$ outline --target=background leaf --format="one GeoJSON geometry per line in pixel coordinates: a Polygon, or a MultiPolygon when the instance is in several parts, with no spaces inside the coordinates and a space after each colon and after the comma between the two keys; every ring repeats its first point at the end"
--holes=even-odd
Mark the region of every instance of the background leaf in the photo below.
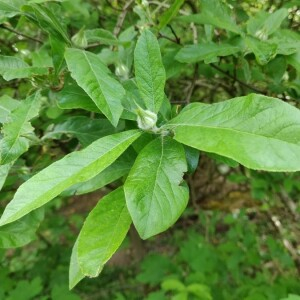
{"type": "Polygon", "coordinates": [[[5,164],[9,163],[13,161],[29,149],[30,140],[35,138],[33,131],[34,129],[31,125],[29,121],[33,118],[37,116],[40,108],[41,102],[41,98],[39,93],[35,93],[27,98],[26,100],[22,101],[18,107],[11,113],[9,121],[3,124],[2,131],[3,137],[0,141],[0,148],[1,164],[5,164]]]}

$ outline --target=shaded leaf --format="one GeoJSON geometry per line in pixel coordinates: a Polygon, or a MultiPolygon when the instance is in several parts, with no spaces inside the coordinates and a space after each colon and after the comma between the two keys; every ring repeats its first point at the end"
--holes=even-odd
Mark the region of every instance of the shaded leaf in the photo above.
{"type": "Polygon", "coordinates": [[[201,61],[208,63],[215,62],[217,57],[227,56],[238,53],[240,50],[240,48],[232,45],[223,43],[219,44],[211,43],[207,44],[188,45],[179,50],[175,57],[176,60],[183,63],[193,63],[201,61]]]}
{"type": "Polygon", "coordinates": [[[169,8],[160,16],[159,20],[159,24],[158,28],[159,30],[166,26],[177,14],[181,6],[183,5],[184,1],[185,0],[175,0],[169,8]]]}

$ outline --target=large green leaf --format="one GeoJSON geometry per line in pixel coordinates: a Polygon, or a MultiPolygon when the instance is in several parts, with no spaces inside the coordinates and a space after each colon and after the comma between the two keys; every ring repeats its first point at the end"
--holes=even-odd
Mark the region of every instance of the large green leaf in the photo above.
{"type": "Polygon", "coordinates": [[[235,22],[232,16],[231,17],[231,12],[228,6],[227,6],[219,0],[201,0],[201,13],[192,15],[184,16],[177,19],[187,22],[193,22],[197,24],[208,24],[234,32],[239,34],[242,32],[239,26],[235,22]]]}
{"type": "Polygon", "coordinates": [[[84,149],[80,151],[69,154],[60,160],[50,165],[24,183],[17,191],[13,199],[6,208],[0,220],[0,225],[2,225],[15,221],[33,210],[45,204],[69,187],[77,183],[86,181],[95,176],[114,162],[141,133],[139,130],[131,130],[104,137],[99,139],[84,149]]]}
{"type": "Polygon", "coordinates": [[[97,55],[82,50],[69,48],[65,53],[67,64],[72,76],[77,82],[79,86],[85,90],[85,91],[91,98],[97,106],[110,121],[116,127],[123,110],[121,100],[125,96],[125,91],[120,83],[112,77],[109,70],[102,62],[97,55]]]}
{"type": "Polygon", "coordinates": [[[277,99],[255,94],[251,94],[244,97],[240,97],[223,102],[210,105],[194,104],[192,109],[186,109],[174,119],[170,121],[168,126],[173,127],[174,137],[177,141],[203,151],[215,153],[232,159],[244,165],[249,168],[271,171],[296,171],[300,170],[300,113],[298,109],[277,99]]]}
{"type": "Polygon", "coordinates": [[[22,101],[18,107],[11,113],[8,121],[3,125],[2,130],[3,137],[0,141],[0,148],[1,164],[6,164],[13,161],[26,151],[29,148],[30,140],[35,139],[34,130],[29,121],[38,115],[39,110],[41,102],[41,98],[39,93],[35,93],[27,98],[26,100],[22,101]]]}
{"type": "Polygon", "coordinates": [[[136,46],[134,53],[135,71],[136,81],[141,95],[144,101],[146,108],[154,112],[158,112],[162,104],[164,97],[164,88],[165,84],[166,76],[161,56],[160,49],[158,42],[154,34],[149,30],[144,30],[138,40],[136,46]]]}
{"type": "Polygon", "coordinates": [[[119,247],[126,236],[132,221],[127,209],[123,188],[122,186],[116,190],[103,197],[87,217],[79,235],[78,242],[78,262],[82,273],[87,276],[96,277],[101,271],[104,265],[112,256],[119,247]]]}
{"type": "Polygon", "coordinates": [[[208,43],[206,44],[188,45],[179,50],[175,57],[176,61],[187,63],[193,63],[203,61],[203,59],[205,63],[217,62],[216,61],[219,56],[228,56],[236,53],[240,51],[240,48],[232,45],[223,43],[221,44],[208,43]]]}
{"type": "Polygon", "coordinates": [[[175,223],[185,208],[187,204],[189,194],[187,186],[181,186],[183,173],[187,171],[187,165],[183,146],[173,140],[169,137],[160,137],[149,143],[139,154],[128,176],[124,186],[127,206],[135,226],[140,236],[144,239],[148,238],[165,230],[175,223]]]}
{"type": "Polygon", "coordinates": [[[44,211],[40,209],[35,211],[34,211],[28,215],[13,223],[5,225],[0,228],[0,248],[14,248],[23,246],[36,239],[36,232],[44,216],[44,211]]]}

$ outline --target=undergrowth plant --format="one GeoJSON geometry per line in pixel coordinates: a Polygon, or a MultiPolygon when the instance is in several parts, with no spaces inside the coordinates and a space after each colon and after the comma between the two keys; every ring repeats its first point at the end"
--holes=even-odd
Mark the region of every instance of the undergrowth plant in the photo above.
{"type": "MultiPolygon", "coordinates": [[[[18,101],[7,95],[1,97],[0,107],[2,127],[0,144],[2,184],[20,155],[25,155],[30,146],[43,148],[50,141],[63,139],[63,135],[75,136],[80,142],[70,153],[50,164],[51,158],[37,174],[30,174],[16,192],[4,211],[0,221],[3,247],[21,246],[30,241],[42,218],[41,207],[59,195],[83,194],[106,186],[123,177],[123,183],[100,200],[86,219],[73,248],[70,266],[70,288],[74,287],[82,278],[98,276],[105,264],[120,246],[132,223],[142,239],[147,239],[166,230],[176,222],[186,208],[189,198],[189,189],[184,175],[197,165],[199,152],[213,153],[233,164],[240,164],[251,169],[273,172],[294,172],[300,170],[300,111],[288,102],[298,89],[292,90],[289,98],[280,99],[263,95],[255,88],[241,96],[215,103],[192,102],[188,99],[183,108],[173,105],[165,94],[166,80],[186,68],[187,64],[194,64],[197,74],[200,63],[220,69],[215,63],[224,58],[240,61],[246,80],[250,81],[251,72],[249,62],[268,67],[267,73],[283,71],[279,79],[275,76],[274,83],[282,78],[288,64],[299,70],[299,35],[288,29],[279,30],[289,13],[288,9],[282,8],[271,14],[262,13],[238,24],[234,19],[232,9],[221,1],[200,0],[201,12],[177,17],[175,21],[200,26],[204,35],[199,42],[197,35],[193,44],[183,45],[171,27],[176,41],[168,40],[172,46],[162,56],[158,37],[162,38],[170,23],[184,6],[184,1],[174,1],[158,18],[146,0],[135,4],[135,11],[140,19],[121,33],[119,27],[113,32],[94,26],[91,19],[86,25],[71,19],[64,22],[59,14],[70,9],[81,11],[72,2],[1,0],[0,6],[2,28],[14,34],[13,24],[21,29],[23,24],[46,33],[45,40],[40,44],[41,37],[33,38],[40,45],[38,52],[26,57],[26,51],[0,56],[0,71],[5,81],[30,79],[26,100],[18,101]],[[214,29],[219,27],[222,37],[218,43],[214,38],[214,29]],[[77,32],[71,37],[67,28],[71,26],[76,22],[77,32]],[[46,118],[41,111],[48,107],[46,118]],[[40,130],[34,133],[34,122],[40,130]],[[76,112],[72,115],[67,113],[71,108],[76,112]],[[99,46],[102,52],[92,51],[99,46]],[[180,69],[173,70],[174,65],[180,69]],[[53,103],[54,93],[57,97],[53,103]]],[[[249,89],[249,85],[237,79],[244,87],[249,89]]],[[[283,96],[275,88],[273,95],[283,96]]]]}

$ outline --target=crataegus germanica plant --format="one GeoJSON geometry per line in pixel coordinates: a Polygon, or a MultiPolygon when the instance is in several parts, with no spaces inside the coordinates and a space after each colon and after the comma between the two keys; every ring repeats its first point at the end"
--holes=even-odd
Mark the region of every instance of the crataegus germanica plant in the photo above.
{"type": "MultiPolygon", "coordinates": [[[[300,170],[300,113],[298,109],[278,99],[257,94],[252,94],[213,104],[195,103],[188,104],[180,113],[172,109],[164,91],[167,76],[162,60],[159,44],[155,35],[150,29],[142,29],[134,50],[134,78],[125,82],[116,78],[98,55],[80,48],[87,46],[87,40],[81,43],[81,33],[71,40],[53,14],[41,6],[33,4],[24,7],[25,15],[44,28],[50,27],[52,49],[61,49],[53,59],[54,75],[58,74],[65,67],[70,73],[60,99],[60,108],[81,108],[100,113],[105,117],[87,126],[106,128],[88,132],[98,138],[91,143],[86,133],[80,132],[82,121],[89,124],[86,116],[74,116],[44,136],[43,140],[67,132],[74,131],[84,148],[66,155],[37,173],[20,186],[11,202],[7,206],[0,221],[3,231],[14,230],[14,226],[23,226],[36,216],[37,209],[61,194],[88,193],[92,186],[100,188],[120,178],[125,178],[122,185],[102,198],[86,219],[72,251],[70,270],[70,287],[75,286],[84,276],[97,277],[106,263],[122,243],[132,222],[142,239],[146,239],[165,231],[176,222],[187,206],[190,192],[184,178],[190,158],[187,152],[190,148],[219,155],[233,160],[249,168],[257,170],[293,172],[300,170]],[[124,120],[129,120],[130,126],[124,125],[124,120]],[[81,98],[76,103],[75,97],[81,98]]],[[[27,150],[31,141],[36,139],[30,121],[37,115],[42,103],[40,92],[35,92],[20,103],[12,101],[6,108],[6,112],[14,111],[10,119],[4,118],[1,142],[1,171],[7,173],[14,161],[27,150]]],[[[212,43],[206,46],[210,49],[204,53],[199,45],[184,47],[176,55],[177,60],[183,62],[196,62],[203,59],[213,61],[218,56],[232,55],[240,51],[238,47],[222,45],[217,48],[212,43]]],[[[2,56],[2,65],[15,66],[2,72],[7,80],[22,77],[24,73],[44,75],[49,69],[44,67],[34,68],[15,57],[2,56]]],[[[96,32],[89,30],[84,38],[101,37],[102,42],[114,45],[120,43],[113,35],[101,30],[96,32]]],[[[207,14],[208,24],[222,27],[237,34],[241,34],[240,28],[229,19],[223,23],[219,20],[212,21],[207,14]]],[[[159,27],[164,27],[171,19],[172,15],[166,14],[161,20],[159,27]]],[[[178,11],[183,1],[176,1],[172,9],[178,11]]],[[[252,45],[255,38],[248,37],[248,44],[252,45]]]]}

